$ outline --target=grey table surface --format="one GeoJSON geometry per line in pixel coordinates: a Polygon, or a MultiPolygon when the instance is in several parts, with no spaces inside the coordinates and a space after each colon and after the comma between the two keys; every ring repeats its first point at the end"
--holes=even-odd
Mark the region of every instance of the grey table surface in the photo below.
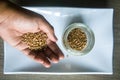
{"type": "Polygon", "coordinates": [[[4,64],[3,66],[4,60],[4,48],[2,39],[0,39],[0,80],[57,80],[55,79],[60,80],[120,80],[120,45],[119,47],[120,41],[120,30],[119,32],[120,28],[120,0],[94,0],[96,1],[88,0],[70,0],[72,1],[64,0],[57,0],[59,1],[53,0],[54,1],[46,0],[42,1],[44,0],[39,1],[41,0],[13,0],[11,1],[15,1],[17,3],[22,6],[57,6],[74,7],[79,7],[96,8],[113,8],[114,10],[114,20],[113,25],[114,37],[114,41],[113,58],[113,75],[42,75],[36,74],[38,75],[28,74],[21,74],[7,75],[3,74],[3,70],[4,64]]]}

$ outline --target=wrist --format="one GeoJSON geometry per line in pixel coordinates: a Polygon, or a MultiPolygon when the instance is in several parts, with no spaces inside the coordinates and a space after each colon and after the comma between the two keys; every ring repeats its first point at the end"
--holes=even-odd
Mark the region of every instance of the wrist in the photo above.
{"type": "Polygon", "coordinates": [[[10,5],[11,3],[7,0],[0,0],[0,38],[3,33],[1,32],[5,32],[4,31],[6,27],[5,24],[6,24],[6,20],[7,20],[11,13],[12,8],[11,10],[10,5]]]}
{"type": "Polygon", "coordinates": [[[5,19],[6,18],[4,14],[7,8],[7,4],[6,0],[0,0],[0,38],[1,36],[1,32],[2,28],[1,27],[3,26],[2,23],[5,19]]]}
{"type": "Polygon", "coordinates": [[[6,0],[2,1],[4,0],[1,0],[0,3],[0,24],[4,21],[6,17],[7,17],[6,12],[8,5],[8,1],[6,0]]]}

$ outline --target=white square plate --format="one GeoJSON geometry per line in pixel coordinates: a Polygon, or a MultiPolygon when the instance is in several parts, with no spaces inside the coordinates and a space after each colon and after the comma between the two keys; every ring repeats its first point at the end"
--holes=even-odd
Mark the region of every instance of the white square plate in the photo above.
{"type": "Polygon", "coordinates": [[[112,66],[113,45],[113,9],[104,9],[80,8],[75,8],[57,7],[26,7],[26,8],[41,14],[47,19],[50,24],[54,27],[56,36],[58,37],[58,41],[57,43],[60,48],[63,52],[65,56],[65,59],[61,60],[58,64],[51,64],[53,65],[49,68],[48,69],[43,67],[42,65],[30,59],[22,53],[9,45],[6,43],[4,43],[4,73],[7,74],[111,74],[113,73],[112,66]],[[87,55],[81,56],[75,56],[71,55],[65,51],[62,45],[62,35],[64,31],[64,29],[70,24],[75,22],[81,22],[88,25],[93,31],[95,36],[95,44],[93,48],[87,55]]]}

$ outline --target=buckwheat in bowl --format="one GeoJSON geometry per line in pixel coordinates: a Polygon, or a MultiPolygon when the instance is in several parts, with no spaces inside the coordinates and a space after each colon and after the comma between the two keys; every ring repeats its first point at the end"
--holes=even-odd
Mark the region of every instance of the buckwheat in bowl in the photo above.
{"type": "Polygon", "coordinates": [[[72,23],[74,24],[70,24],[65,30],[63,36],[62,40],[63,39],[62,43],[63,41],[63,46],[70,54],[77,55],[83,55],[89,53],[92,49],[94,45],[95,41],[95,39],[93,31],[86,25],[82,23],[72,23]]]}

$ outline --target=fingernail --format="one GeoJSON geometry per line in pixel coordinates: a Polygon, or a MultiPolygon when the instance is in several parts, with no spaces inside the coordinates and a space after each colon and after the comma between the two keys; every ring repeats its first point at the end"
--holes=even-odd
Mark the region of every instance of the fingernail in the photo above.
{"type": "Polygon", "coordinates": [[[56,42],[58,40],[56,36],[54,35],[56,42]]]}
{"type": "Polygon", "coordinates": [[[64,59],[64,56],[62,56],[61,55],[60,60],[64,59]]]}
{"type": "Polygon", "coordinates": [[[54,33],[53,37],[53,41],[56,42],[58,40],[56,36],[55,35],[54,33]]]}
{"type": "Polygon", "coordinates": [[[53,63],[58,63],[59,61],[58,60],[54,60],[53,63]]]}
{"type": "Polygon", "coordinates": [[[40,61],[41,65],[43,62],[44,61],[40,61]]]}
{"type": "Polygon", "coordinates": [[[45,65],[46,68],[50,68],[52,66],[50,65],[45,65]]]}

